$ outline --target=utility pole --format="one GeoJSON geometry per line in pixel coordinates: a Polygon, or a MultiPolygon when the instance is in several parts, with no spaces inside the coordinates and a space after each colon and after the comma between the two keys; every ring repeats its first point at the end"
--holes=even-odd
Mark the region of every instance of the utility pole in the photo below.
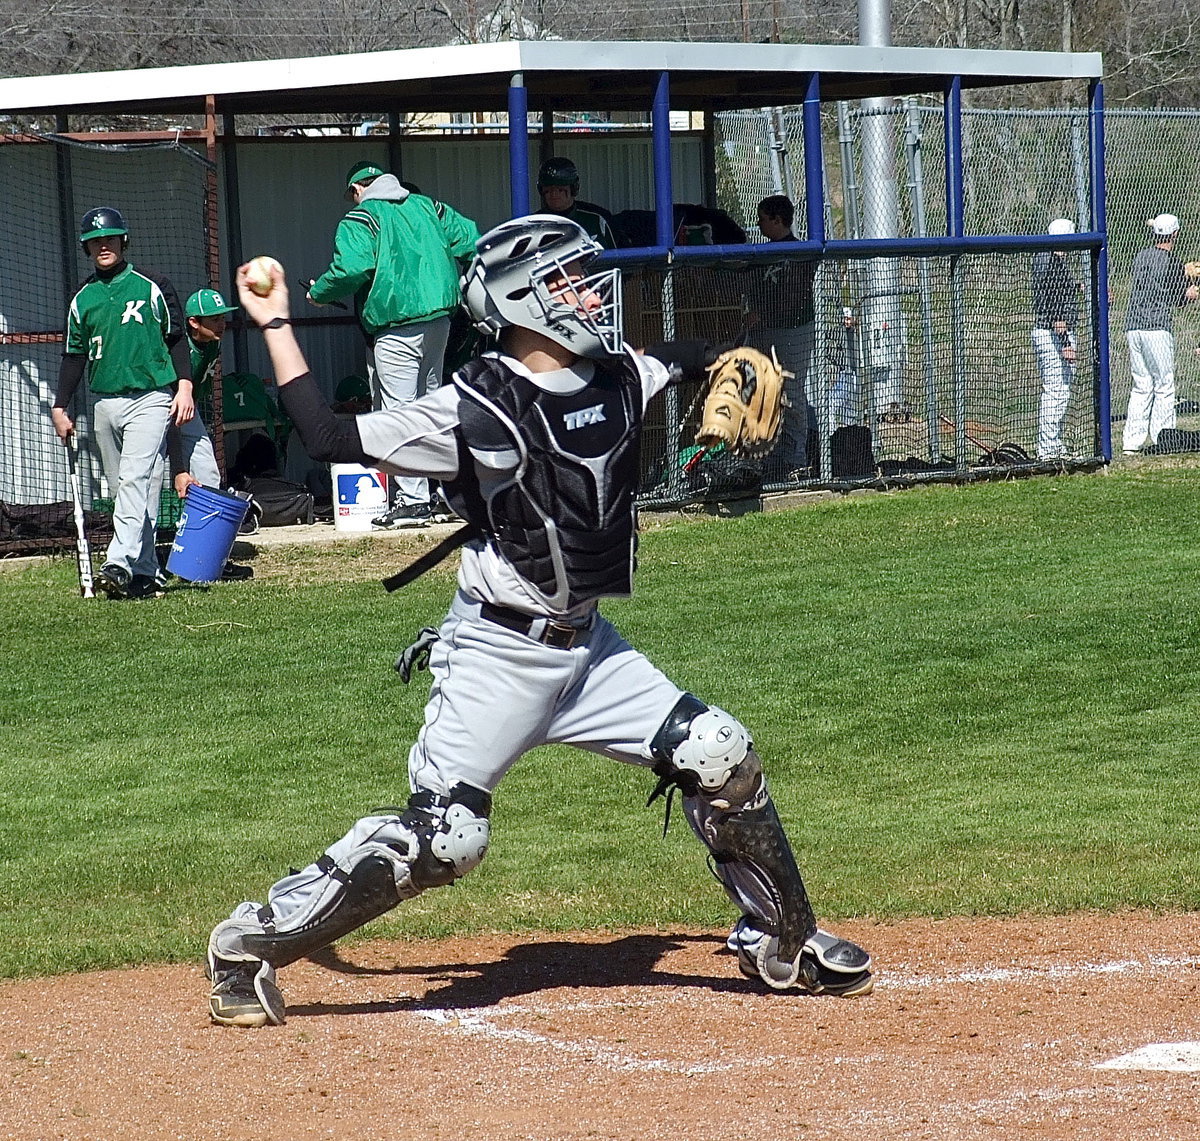
{"type": "MultiPolygon", "coordinates": [[[[895,259],[873,259],[866,267],[860,317],[864,356],[870,382],[869,407],[875,416],[903,411],[904,328],[900,304],[898,267],[895,259]]],[[[888,98],[862,99],[862,238],[898,238],[898,206],[893,119],[894,101],[888,98]]],[[[891,46],[891,0],[859,0],[859,44],[871,47],[891,46]]]]}

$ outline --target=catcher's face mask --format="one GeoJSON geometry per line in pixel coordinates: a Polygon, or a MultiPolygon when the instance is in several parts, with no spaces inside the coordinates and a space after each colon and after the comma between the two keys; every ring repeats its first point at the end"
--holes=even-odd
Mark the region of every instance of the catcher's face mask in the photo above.
{"type": "Polygon", "coordinates": [[[491,335],[510,325],[534,330],[583,357],[602,357],[620,352],[623,340],[620,271],[615,268],[588,274],[588,266],[602,249],[573,221],[554,215],[533,215],[502,224],[483,236],[477,245],[477,255],[463,280],[463,301],[477,328],[491,335]]]}

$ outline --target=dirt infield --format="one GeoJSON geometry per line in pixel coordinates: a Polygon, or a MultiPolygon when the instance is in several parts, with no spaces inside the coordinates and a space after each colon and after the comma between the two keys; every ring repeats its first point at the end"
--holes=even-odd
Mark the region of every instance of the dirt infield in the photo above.
{"type": "Polygon", "coordinates": [[[0,985],[0,1029],[6,1078],[0,1097],[0,1137],[30,1139],[184,1138],[355,1139],[396,1137],[445,1141],[619,1139],[719,1141],[803,1138],[1076,1141],[1121,1138],[1189,1141],[1200,1136],[1200,1014],[1194,916],[1086,915],[1063,918],[846,923],[838,928],[874,951],[879,969],[875,995],[854,1001],[765,994],[741,977],[716,932],[653,932],[411,943],[371,942],[281,972],[290,1007],[286,1026],[251,1032],[214,1027],[206,1020],[206,982],[198,965],[112,972],[0,985]],[[1127,1058],[1153,1042],[1172,1046],[1127,1058]]]}

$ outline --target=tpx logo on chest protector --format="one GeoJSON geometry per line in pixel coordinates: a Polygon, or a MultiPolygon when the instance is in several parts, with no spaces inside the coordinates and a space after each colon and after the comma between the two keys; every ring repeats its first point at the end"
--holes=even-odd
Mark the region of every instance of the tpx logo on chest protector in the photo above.
{"type": "Polygon", "coordinates": [[[562,417],[567,430],[574,430],[594,424],[606,422],[603,403],[593,406],[566,413],[562,417]]]}
{"type": "Polygon", "coordinates": [[[145,323],[141,310],[146,303],[146,299],[127,300],[120,322],[123,325],[133,320],[141,324],[145,323]]]}

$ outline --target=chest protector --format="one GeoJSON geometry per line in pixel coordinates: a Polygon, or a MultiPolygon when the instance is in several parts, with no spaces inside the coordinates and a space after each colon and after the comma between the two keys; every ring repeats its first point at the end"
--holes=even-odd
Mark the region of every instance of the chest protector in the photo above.
{"type": "Polygon", "coordinates": [[[597,361],[592,381],[575,394],[548,393],[495,357],[473,360],[454,376],[460,395],[460,449],[470,453],[516,452],[516,466],[496,484],[482,489],[475,475],[475,462],[464,454],[458,479],[445,485],[451,503],[486,535],[509,564],[545,597],[548,608],[565,609],[606,596],[631,594],[636,542],[635,497],[638,479],[642,400],[641,382],[633,363],[624,356],[597,361]]]}

